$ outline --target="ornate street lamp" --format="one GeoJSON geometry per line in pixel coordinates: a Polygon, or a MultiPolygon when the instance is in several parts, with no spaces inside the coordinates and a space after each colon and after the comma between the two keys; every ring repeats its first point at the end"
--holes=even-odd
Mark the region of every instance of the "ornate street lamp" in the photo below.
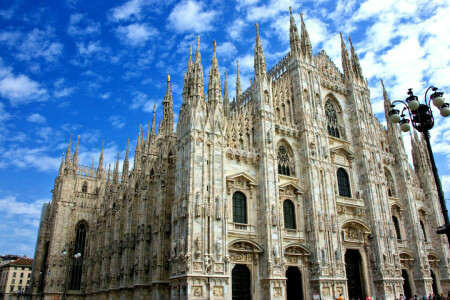
{"type": "MultiPolygon", "coordinates": [[[[65,267],[65,282],[64,287],[63,300],[65,300],[67,296],[68,286],[68,281],[70,270],[70,264],[72,260],[70,254],[68,257],[68,253],[65,249],[60,252],[62,258],[66,258],[67,256],[65,267]]],[[[77,252],[78,253],[73,254],[73,259],[77,260],[81,257],[81,253],[77,252]]],[[[69,246],[69,252],[75,252],[72,250],[74,247],[73,243],[70,243],[69,246]]]]}
{"type": "Polygon", "coordinates": [[[411,121],[413,126],[417,131],[421,132],[426,142],[429,156],[438,193],[440,203],[445,223],[443,226],[438,227],[437,234],[446,234],[450,245],[450,223],[448,215],[448,211],[445,202],[444,195],[439,177],[430,143],[430,137],[429,130],[433,128],[434,124],[434,119],[431,107],[431,101],[440,111],[441,116],[446,117],[450,116],[450,110],[449,103],[445,103],[443,96],[443,92],[438,92],[438,87],[430,86],[426,91],[424,98],[424,103],[419,103],[418,97],[414,95],[412,89],[408,89],[408,96],[405,101],[397,100],[392,103],[388,118],[391,123],[399,123],[400,129],[404,132],[409,132],[411,121]],[[396,103],[400,104],[404,106],[401,112],[394,107],[396,103]],[[433,92],[427,100],[427,94],[430,88],[433,92]],[[409,115],[410,119],[405,118],[405,110],[409,115]]]}

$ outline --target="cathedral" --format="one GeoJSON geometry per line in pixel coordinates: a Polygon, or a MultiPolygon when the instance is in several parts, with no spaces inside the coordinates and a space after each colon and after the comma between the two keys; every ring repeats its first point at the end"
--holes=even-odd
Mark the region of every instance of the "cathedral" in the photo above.
{"type": "MultiPolygon", "coordinates": [[[[175,129],[171,80],[168,76],[161,121],[157,129],[154,117],[146,132],[140,128],[133,163],[130,167],[128,144],[121,173],[119,169],[119,155],[113,168],[104,166],[103,149],[97,167],[79,166],[78,141],[73,151],[69,143],[54,184],[52,202],[43,208],[32,279],[32,294],[39,299],[302,299],[335,299],[341,294],[346,299],[363,299],[368,296],[393,299],[402,293],[408,297],[448,292],[450,288],[449,246],[445,236],[436,234],[436,228],[444,223],[424,140],[415,132],[411,134],[414,168],[409,164],[398,125],[389,123],[386,128],[373,114],[368,86],[351,40],[346,44],[341,36],[342,73],[323,50],[313,56],[310,39],[302,17],[299,31],[290,12],[290,52],[268,71],[257,24],[254,54],[254,77],[248,90],[242,91],[237,63],[236,97],[230,101],[226,73],[221,81],[215,44],[206,92],[198,36],[195,54],[190,47],[179,118],[175,129]]],[[[390,99],[382,83],[386,115],[390,109],[390,99]]]]}

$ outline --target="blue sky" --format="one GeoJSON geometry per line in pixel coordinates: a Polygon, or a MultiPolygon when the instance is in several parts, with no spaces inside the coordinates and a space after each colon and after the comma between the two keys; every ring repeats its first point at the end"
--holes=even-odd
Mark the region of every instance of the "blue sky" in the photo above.
{"type": "MultiPolygon", "coordinates": [[[[379,79],[383,79],[391,99],[405,99],[407,88],[413,87],[420,95],[432,83],[450,94],[450,27],[447,22],[450,9],[449,1],[396,0],[302,1],[277,0],[266,2],[255,0],[231,1],[155,1],[149,0],[109,1],[61,0],[54,1],[4,0],[0,4],[0,215],[0,254],[7,253],[33,255],[41,206],[51,200],[51,192],[61,159],[71,134],[80,136],[80,163],[91,166],[94,156],[96,166],[102,143],[105,139],[105,162],[113,163],[118,152],[124,153],[127,139],[134,145],[137,138],[139,124],[146,125],[152,114],[153,103],[157,106],[156,117],[160,119],[167,75],[171,75],[174,94],[175,119],[180,106],[183,78],[187,63],[189,44],[195,45],[196,36],[201,35],[200,45],[206,83],[211,60],[213,39],[217,40],[217,55],[221,73],[227,70],[230,95],[234,97],[236,72],[235,61],[239,59],[243,90],[247,88],[253,75],[253,51],[255,36],[255,22],[259,23],[268,69],[289,52],[289,5],[293,8],[297,24],[302,10],[315,54],[323,48],[341,69],[339,32],[351,37],[360,58],[364,76],[368,78],[374,110],[383,123],[382,97],[379,79]]],[[[438,118],[436,127],[432,132],[432,141],[444,187],[450,199],[450,144],[449,121],[438,118]]],[[[410,152],[409,137],[405,135],[406,148],[410,152]]]]}

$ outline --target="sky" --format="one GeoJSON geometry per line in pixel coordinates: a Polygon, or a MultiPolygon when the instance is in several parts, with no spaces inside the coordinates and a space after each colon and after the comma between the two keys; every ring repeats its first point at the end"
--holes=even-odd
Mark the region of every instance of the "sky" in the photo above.
{"type": "MultiPolygon", "coordinates": [[[[173,84],[175,122],[180,108],[184,74],[187,65],[190,43],[195,48],[197,35],[201,36],[200,45],[206,85],[212,56],[213,40],[217,41],[217,56],[221,73],[227,71],[230,96],[235,96],[236,59],[239,59],[243,91],[247,88],[253,75],[253,55],[255,39],[255,23],[258,22],[268,69],[289,52],[289,5],[293,9],[297,25],[302,11],[315,54],[324,49],[341,70],[339,31],[351,37],[361,62],[364,77],[368,79],[374,111],[385,125],[380,82],[382,78],[391,100],[405,99],[407,89],[412,87],[421,99],[428,85],[433,85],[450,94],[450,27],[447,22],[450,9],[450,1],[408,0],[317,0],[313,1],[287,0],[262,1],[258,0],[227,1],[185,0],[180,2],[147,0],[113,1],[61,0],[50,1],[26,0],[1,0],[0,6],[0,253],[33,256],[42,204],[51,201],[51,190],[71,134],[80,136],[80,164],[97,166],[103,139],[105,143],[105,163],[113,163],[118,152],[124,153],[129,137],[132,157],[140,123],[145,131],[155,103],[157,123],[161,116],[167,77],[169,73],[173,84]]],[[[441,118],[435,108],[436,126],[431,132],[433,149],[446,194],[450,197],[450,121],[441,118]]],[[[409,134],[405,134],[406,150],[410,152],[409,134]]]]}

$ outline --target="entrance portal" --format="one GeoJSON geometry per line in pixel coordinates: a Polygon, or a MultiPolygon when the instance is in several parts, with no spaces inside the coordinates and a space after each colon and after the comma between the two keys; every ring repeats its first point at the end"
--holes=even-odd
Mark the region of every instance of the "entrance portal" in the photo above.
{"type": "Polygon", "coordinates": [[[362,286],[362,277],[361,258],[360,254],[358,250],[351,249],[347,249],[345,255],[346,270],[348,291],[349,295],[349,299],[364,299],[365,297],[362,286]]]}
{"type": "Polygon", "coordinates": [[[437,284],[436,277],[435,273],[431,270],[432,283],[432,287],[433,293],[434,295],[438,295],[438,289],[437,284]]]}
{"type": "Polygon", "coordinates": [[[303,296],[302,277],[301,273],[297,267],[292,266],[287,269],[286,273],[287,281],[287,300],[304,300],[303,296]]]}
{"type": "Polygon", "coordinates": [[[242,264],[236,264],[232,271],[232,300],[251,300],[251,290],[250,292],[251,283],[250,272],[247,266],[242,264]]]}
{"type": "Polygon", "coordinates": [[[407,300],[412,298],[412,294],[410,285],[409,276],[406,270],[404,269],[402,269],[402,276],[404,280],[403,287],[404,294],[407,300]]]}

